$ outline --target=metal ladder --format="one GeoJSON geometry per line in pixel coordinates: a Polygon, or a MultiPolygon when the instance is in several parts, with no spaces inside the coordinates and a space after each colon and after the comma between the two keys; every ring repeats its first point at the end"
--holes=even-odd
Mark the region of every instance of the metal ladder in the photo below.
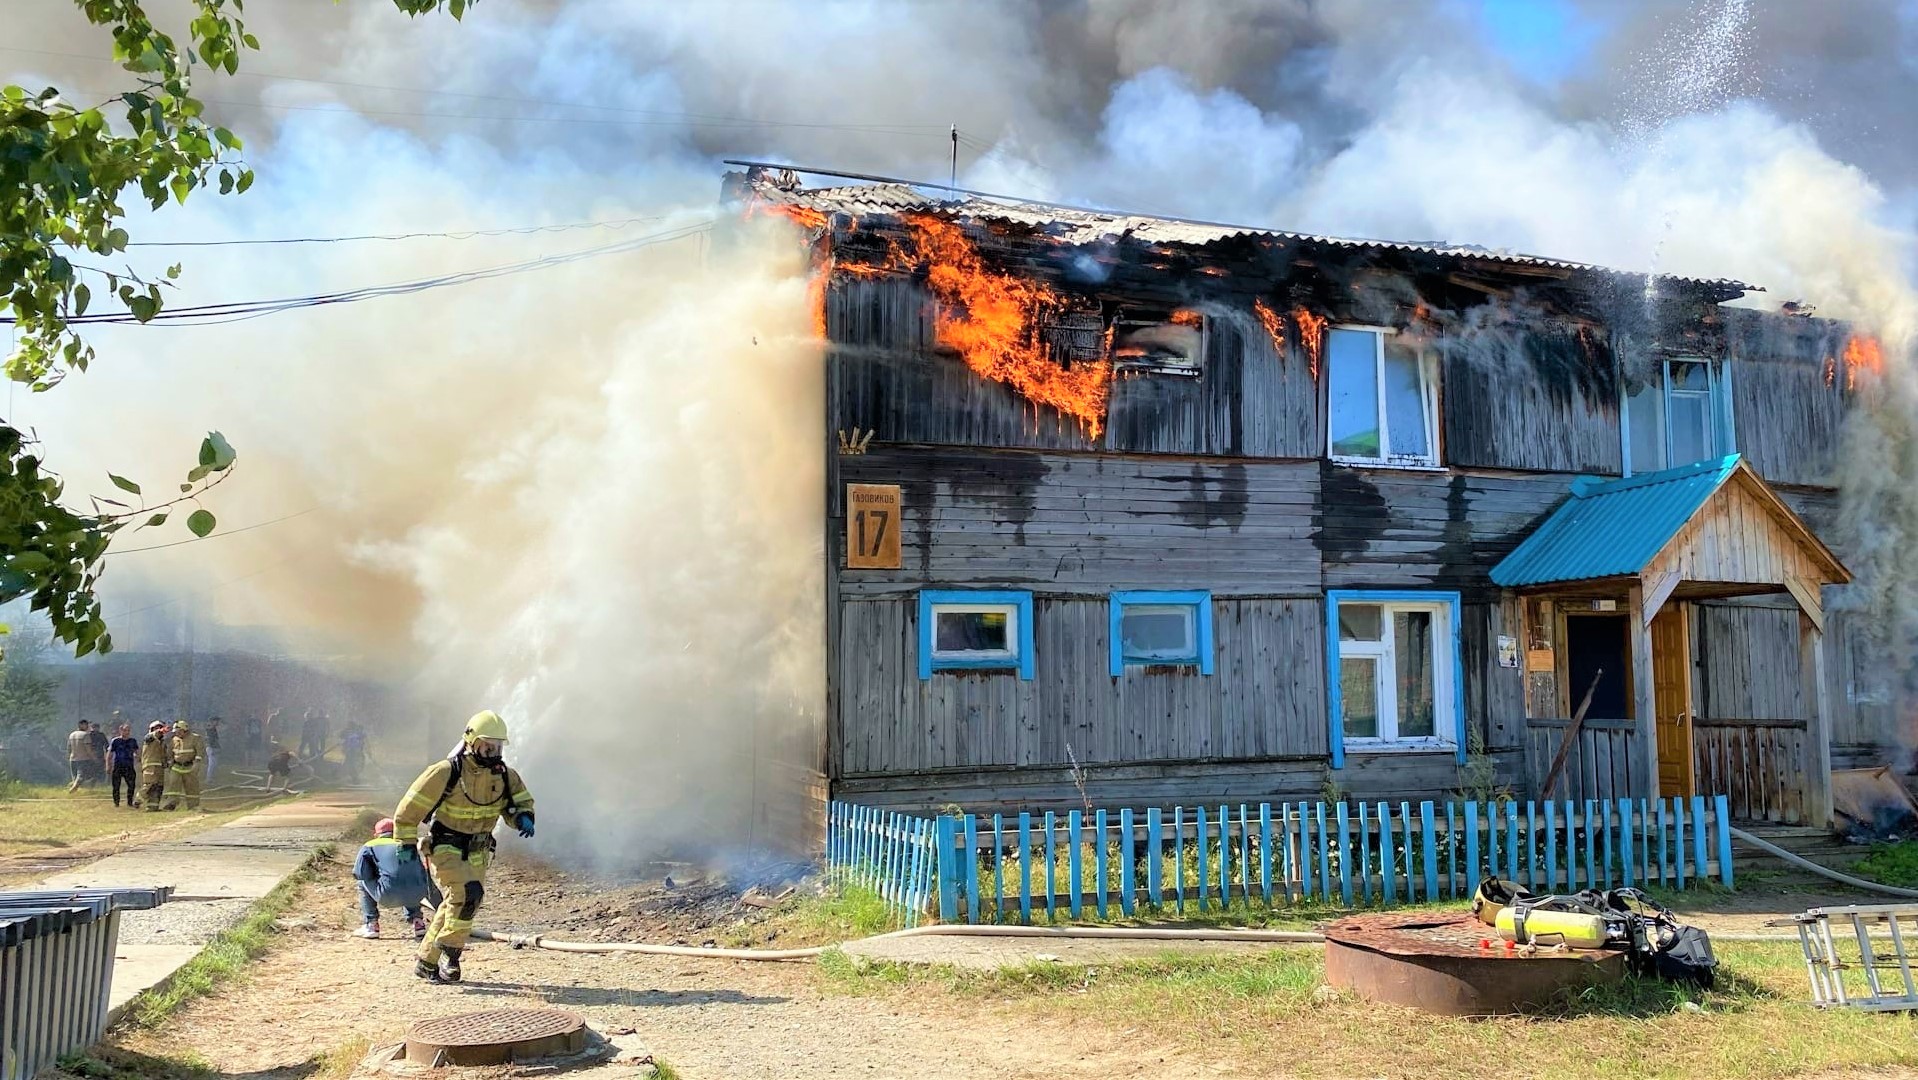
{"type": "Polygon", "coordinates": [[[1918,903],[1814,908],[1794,917],[1804,954],[1815,1007],[1849,1007],[1875,1011],[1918,1010],[1918,990],[1906,944],[1906,935],[1918,936],[1918,903]],[[1862,973],[1862,988],[1853,974],[1853,987],[1846,987],[1846,974],[1862,973]],[[1896,978],[1883,978],[1883,972],[1896,972],[1896,978]]]}

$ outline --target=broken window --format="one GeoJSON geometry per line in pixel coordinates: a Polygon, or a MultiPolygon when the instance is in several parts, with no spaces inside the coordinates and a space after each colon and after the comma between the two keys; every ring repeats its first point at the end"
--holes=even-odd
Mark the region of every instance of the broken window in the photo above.
{"type": "Polygon", "coordinates": [[[1457,743],[1455,602],[1450,599],[1398,598],[1372,600],[1362,591],[1333,597],[1338,640],[1333,680],[1338,692],[1334,707],[1336,736],[1349,748],[1454,748],[1457,743]]]}
{"type": "Polygon", "coordinates": [[[1151,312],[1123,311],[1113,320],[1110,356],[1116,369],[1124,371],[1191,376],[1197,376],[1202,370],[1205,324],[1203,316],[1189,308],[1170,311],[1151,312]]]}
{"type": "Polygon", "coordinates": [[[1113,593],[1110,599],[1111,675],[1123,675],[1127,666],[1188,666],[1197,668],[1200,674],[1213,673],[1211,594],[1204,592],[1157,592],[1131,591],[1113,593]]]}
{"type": "Polygon", "coordinates": [[[1665,359],[1651,378],[1628,390],[1623,419],[1626,475],[1656,471],[1719,457],[1734,451],[1728,387],[1719,366],[1697,357],[1665,359]]]}
{"type": "Polygon", "coordinates": [[[1328,453],[1335,459],[1360,463],[1398,465],[1436,465],[1437,389],[1436,369],[1431,360],[1387,330],[1341,327],[1328,331],[1325,350],[1328,372],[1328,453]]]}

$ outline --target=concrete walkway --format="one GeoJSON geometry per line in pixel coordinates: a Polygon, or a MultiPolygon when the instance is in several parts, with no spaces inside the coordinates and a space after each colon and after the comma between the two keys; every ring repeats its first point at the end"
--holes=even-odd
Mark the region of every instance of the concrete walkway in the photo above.
{"type": "Polygon", "coordinates": [[[218,828],[132,850],[44,879],[35,887],[53,889],[100,887],[173,886],[175,901],[152,911],[123,913],[110,998],[111,1018],[117,1019],[124,1005],[139,993],[164,981],[201,951],[213,938],[242,919],[247,909],[303,865],[318,847],[338,839],[356,818],[363,801],[352,795],[316,795],[266,808],[218,828]]]}

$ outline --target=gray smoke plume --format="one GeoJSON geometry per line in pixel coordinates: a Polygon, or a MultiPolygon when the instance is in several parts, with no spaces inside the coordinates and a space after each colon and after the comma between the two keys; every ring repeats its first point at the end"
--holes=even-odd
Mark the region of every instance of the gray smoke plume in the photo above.
{"type": "MultiPolygon", "coordinates": [[[[1236,0],[1174,6],[1139,0],[634,4],[621,0],[480,0],[464,21],[403,19],[382,3],[255,5],[248,26],[266,43],[240,76],[196,83],[214,117],[243,134],[261,181],[243,198],[200,197],[134,227],[135,239],[333,235],[647,218],[615,229],[460,240],[191,250],[179,303],[292,295],[496,265],[683,226],[708,213],[725,155],[943,180],[957,125],[960,183],[1014,194],[1348,235],[1469,242],[1641,269],[1750,280],[1878,332],[1892,361],[1881,406],[1853,437],[1844,475],[1858,568],[1889,623],[1912,622],[1918,527],[1913,379],[1913,153],[1903,110],[1918,79],[1910,3],[1873,0],[1817,5],[1565,0],[1602,33],[1556,82],[1523,72],[1490,43],[1475,5],[1439,0],[1236,0]]],[[[270,528],[114,561],[108,592],[165,589],[237,622],[270,622],[334,640],[341,654],[410,682],[451,731],[472,707],[503,706],[557,842],[614,862],[677,843],[751,844],[773,818],[798,819],[794,792],[817,761],[823,694],[820,379],[793,237],[701,235],[513,278],[218,327],[101,329],[97,370],[13,410],[44,433],[78,490],[144,462],[163,475],[206,429],[223,429],[242,450],[241,472],[217,499],[228,528],[320,508],[270,528]]],[[[68,0],[14,0],[0,76],[103,98],[126,83],[68,0]]],[[[150,270],[182,255],[157,249],[135,258],[150,270]]]]}

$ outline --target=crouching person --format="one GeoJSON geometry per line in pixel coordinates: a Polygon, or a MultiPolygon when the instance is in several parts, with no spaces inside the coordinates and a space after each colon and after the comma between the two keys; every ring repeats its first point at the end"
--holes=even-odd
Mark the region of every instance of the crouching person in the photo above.
{"type": "Polygon", "coordinates": [[[380,909],[400,907],[416,938],[424,938],[427,926],[422,913],[422,904],[428,895],[428,880],[426,870],[417,858],[401,859],[401,845],[394,838],[395,822],[387,817],[376,824],[373,838],[362,847],[355,865],[354,876],[358,883],[363,924],[355,936],[370,939],[380,937],[380,909]]]}
{"type": "Polygon", "coordinates": [[[394,816],[402,858],[417,857],[409,845],[416,843],[428,862],[434,883],[442,895],[419,951],[415,972],[419,977],[437,982],[458,982],[461,977],[461,956],[484,896],[484,880],[495,845],[493,831],[502,821],[516,828],[522,838],[534,836],[534,802],[518,773],[503,762],[507,726],[498,714],[489,710],[477,714],[468,722],[461,746],[449,757],[432,765],[418,777],[402,799],[394,816]]]}

